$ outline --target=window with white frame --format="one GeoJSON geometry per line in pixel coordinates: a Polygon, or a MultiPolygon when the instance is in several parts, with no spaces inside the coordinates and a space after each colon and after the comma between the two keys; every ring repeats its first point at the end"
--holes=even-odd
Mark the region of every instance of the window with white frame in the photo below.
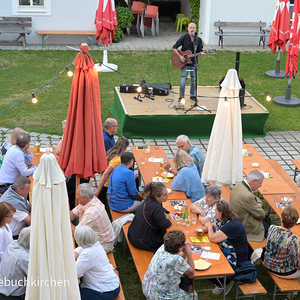
{"type": "Polygon", "coordinates": [[[26,15],[30,14],[35,15],[50,15],[51,13],[51,0],[12,0],[12,9],[13,15],[26,15]]]}

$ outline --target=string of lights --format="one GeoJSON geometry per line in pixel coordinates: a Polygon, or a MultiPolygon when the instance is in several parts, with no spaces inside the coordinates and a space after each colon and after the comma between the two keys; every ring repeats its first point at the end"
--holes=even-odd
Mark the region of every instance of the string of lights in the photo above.
{"type": "MultiPolygon", "coordinates": [[[[15,107],[30,98],[32,99],[32,103],[35,104],[39,101],[36,97],[36,94],[59,76],[65,71],[66,71],[68,76],[71,77],[73,76],[73,72],[68,68],[72,65],[76,58],[71,62],[61,71],[57,74],[51,79],[29,95],[21,100],[10,107],[0,112],[0,115],[15,107]]],[[[111,67],[104,64],[100,61],[89,54],[88,53],[80,52],[80,54],[84,54],[89,55],[92,59],[98,63],[98,66],[97,71],[99,72],[101,71],[101,67],[102,65],[125,77],[126,77],[131,80],[140,84],[141,81],[139,81],[119,71],[112,69],[111,67]]],[[[243,97],[256,97],[266,95],[266,101],[271,101],[272,99],[270,95],[270,93],[272,93],[276,92],[285,88],[287,88],[287,85],[280,87],[272,90],[252,95],[246,95],[243,97]]],[[[217,96],[207,96],[197,95],[198,98],[215,98],[219,99],[221,97],[217,96]]],[[[238,96],[236,97],[226,97],[225,96],[224,101],[228,102],[228,100],[237,98],[241,98],[238,96]]],[[[293,83],[289,83],[290,86],[295,85],[300,83],[300,81],[298,81],[293,83]]],[[[171,90],[168,90],[169,93],[171,93],[179,95],[179,93],[171,90]]],[[[144,83],[143,84],[147,86],[147,85],[148,84],[144,83]]],[[[160,88],[164,91],[166,89],[160,88]]]]}

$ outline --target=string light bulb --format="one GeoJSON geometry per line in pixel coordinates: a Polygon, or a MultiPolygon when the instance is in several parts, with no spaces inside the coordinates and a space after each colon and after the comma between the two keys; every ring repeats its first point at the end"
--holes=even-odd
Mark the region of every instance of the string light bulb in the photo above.
{"type": "Polygon", "coordinates": [[[35,104],[38,102],[37,97],[36,99],[34,92],[32,95],[32,103],[35,104]]]}
{"type": "Polygon", "coordinates": [[[224,99],[224,105],[227,106],[229,105],[229,102],[226,96],[224,99]]]}
{"type": "Polygon", "coordinates": [[[73,76],[73,72],[67,67],[66,66],[67,73],[69,77],[72,77],[73,76]]]}
{"type": "Polygon", "coordinates": [[[272,99],[270,95],[269,96],[269,92],[266,92],[266,101],[270,102],[272,99]]]}

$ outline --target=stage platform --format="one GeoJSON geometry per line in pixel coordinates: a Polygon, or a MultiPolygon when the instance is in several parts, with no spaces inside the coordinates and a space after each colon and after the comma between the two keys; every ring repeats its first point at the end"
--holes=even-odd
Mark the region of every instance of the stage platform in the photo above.
{"type": "MultiPolygon", "coordinates": [[[[207,108],[211,113],[194,109],[186,114],[184,112],[194,103],[191,99],[186,99],[185,110],[175,110],[173,106],[178,105],[178,94],[171,93],[167,96],[154,96],[155,101],[148,98],[143,98],[141,103],[134,99],[137,93],[120,93],[119,87],[115,87],[115,98],[114,105],[110,110],[114,118],[118,120],[120,134],[128,138],[161,139],[172,139],[181,134],[185,134],[192,138],[209,138],[217,109],[219,98],[219,87],[209,86],[200,86],[196,92],[204,98],[199,98],[198,104],[207,108]]],[[[265,124],[269,114],[268,110],[262,105],[246,91],[245,105],[242,110],[242,116],[243,138],[262,137],[266,135],[265,124]]],[[[179,87],[173,87],[172,91],[179,93],[179,87]]]]}

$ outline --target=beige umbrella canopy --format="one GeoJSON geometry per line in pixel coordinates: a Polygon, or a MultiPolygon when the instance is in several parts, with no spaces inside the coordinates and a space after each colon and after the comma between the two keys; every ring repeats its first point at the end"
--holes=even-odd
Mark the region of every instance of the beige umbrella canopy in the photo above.
{"type": "Polygon", "coordinates": [[[75,261],[69,214],[68,199],[64,175],[59,166],[54,155],[45,153],[41,158],[39,166],[34,174],[32,209],[32,219],[30,243],[30,254],[28,274],[29,283],[26,290],[26,299],[31,300],[64,300],[69,299],[76,300],[80,298],[75,261]],[[36,284],[29,284],[34,281],[36,284]]]}
{"type": "Polygon", "coordinates": [[[241,114],[239,97],[239,91],[241,88],[236,69],[229,69],[222,85],[217,111],[212,130],[202,175],[202,181],[205,183],[211,181],[218,186],[235,184],[243,179],[243,175],[242,140],[242,131],[241,114]]]}

